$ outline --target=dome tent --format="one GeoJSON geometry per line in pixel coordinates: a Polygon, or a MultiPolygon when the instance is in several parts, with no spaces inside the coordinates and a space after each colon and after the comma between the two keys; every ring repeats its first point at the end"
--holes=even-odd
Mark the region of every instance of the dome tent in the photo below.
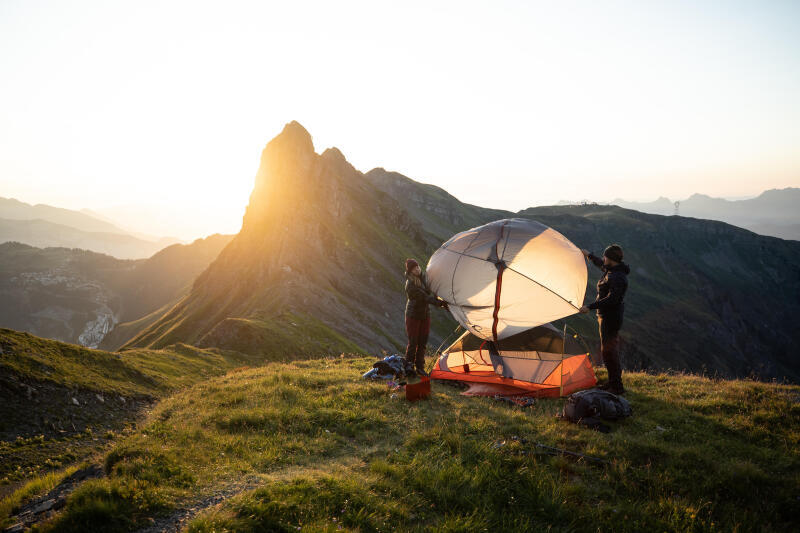
{"type": "Polygon", "coordinates": [[[463,381],[471,384],[469,394],[493,394],[549,396],[556,397],[596,385],[596,379],[589,354],[572,336],[564,337],[560,331],[549,323],[526,330],[496,344],[466,332],[443,352],[433,369],[430,378],[463,381]]]}
{"type": "MultiPolygon", "coordinates": [[[[533,220],[515,218],[496,221],[459,233],[446,242],[432,255],[426,270],[431,291],[447,302],[451,313],[468,332],[443,352],[430,377],[437,379],[450,379],[484,384],[482,388],[487,394],[508,388],[508,393],[556,396],[594,385],[596,380],[589,355],[548,323],[573,314],[582,306],[587,280],[587,270],[583,255],[577,247],[557,231],[533,220]]],[[[473,387],[472,392],[477,394],[480,387],[473,387]]]]}

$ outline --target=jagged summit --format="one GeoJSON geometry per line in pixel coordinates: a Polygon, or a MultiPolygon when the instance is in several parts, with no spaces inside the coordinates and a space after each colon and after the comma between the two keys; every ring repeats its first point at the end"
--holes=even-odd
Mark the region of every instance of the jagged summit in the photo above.
{"type": "Polygon", "coordinates": [[[306,150],[314,151],[312,137],[305,127],[296,121],[291,121],[285,125],[281,133],[271,140],[267,146],[267,150],[272,145],[293,145],[301,149],[306,150]]]}

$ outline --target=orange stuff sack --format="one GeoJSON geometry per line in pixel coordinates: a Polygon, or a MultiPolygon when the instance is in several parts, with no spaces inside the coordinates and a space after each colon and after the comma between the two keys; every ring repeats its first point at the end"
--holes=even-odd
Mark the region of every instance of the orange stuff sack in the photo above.
{"type": "Polygon", "coordinates": [[[410,384],[410,383],[405,386],[406,396],[407,401],[414,402],[429,397],[431,390],[431,385],[429,377],[422,377],[419,383],[410,384]]]}

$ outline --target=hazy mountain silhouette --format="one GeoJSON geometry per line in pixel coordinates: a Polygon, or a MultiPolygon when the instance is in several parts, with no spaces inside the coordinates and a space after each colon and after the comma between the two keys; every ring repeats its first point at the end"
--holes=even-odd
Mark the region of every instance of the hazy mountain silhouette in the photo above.
{"type": "MultiPolygon", "coordinates": [[[[740,200],[728,200],[701,194],[695,194],[679,202],[679,214],[683,216],[723,221],[761,234],[800,241],[800,188],[768,189],[755,198],[740,200]]],[[[631,202],[620,199],[612,200],[611,204],[652,214],[671,215],[675,212],[675,202],[665,197],[661,197],[653,202],[631,202]]]]}
{"type": "MultiPolygon", "coordinates": [[[[408,256],[424,260],[451,234],[512,213],[463,204],[444,190],[378,168],[361,175],[335,148],[316,155],[309,133],[294,121],[266,146],[241,231],[196,280],[189,295],[140,334],[128,346],[162,347],[179,341],[255,353],[297,355],[356,348],[371,351],[400,348],[405,342],[403,326],[402,261],[408,256]]],[[[629,366],[716,371],[724,375],[800,376],[800,365],[792,353],[800,338],[800,266],[800,243],[766,237],[720,222],[645,214],[616,206],[587,206],[532,207],[515,215],[534,218],[558,230],[579,245],[599,252],[608,242],[621,242],[633,269],[624,333],[626,362],[629,366]]],[[[585,316],[569,319],[591,343],[596,337],[596,324],[585,316]]],[[[440,337],[455,323],[435,311],[434,338],[440,337]]],[[[592,294],[595,272],[587,294],[592,294]]]]}
{"type": "Polygon", "coordinates": [[[14,199],[0,198],[0,242],[19,242],[37,247],[56,247],[79,248],[106,254],[123,259],[149,258],[155,252],[179,241],[173,238],[148,236],[127,231],[87,210],[77,211],[41,204],[31,205],[14,199]]]}

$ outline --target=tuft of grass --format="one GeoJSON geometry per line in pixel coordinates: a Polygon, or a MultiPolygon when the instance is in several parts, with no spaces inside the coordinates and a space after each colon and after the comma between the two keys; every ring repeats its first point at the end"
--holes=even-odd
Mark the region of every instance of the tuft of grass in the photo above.
{"type": "Polygon", "coordinates": [[[543,400],[526,410],[489,399],[464,397],[450,387],[435,385],[431,400],[410,404],[382,385],[360,381],[359,376],[373,361],[369,358],[347,357],[269,364],[261,368],[237,370],[186,389],[159,403],[141,429],[118,442],[106,456],[107,479],[98,480],[72,498],[61,516],[44,530],[63,531],[97,528],[112,516],[121,531],[180,506],[192,506],[223,490],[232,497],[193,518],[189,531],[353,531],[510,531],[533,530],[576,531],[676,531],[785,530],[797,523],[796,502],[800,468],[800,388],[794,386],[706,379],[698,376],[625,374],[635,415],[614,425],[611,434],[598,433],[555,419],[563,400],[543,400]],[[542,454],[536,442],[604,459],[608,464],[542,454]]]}

